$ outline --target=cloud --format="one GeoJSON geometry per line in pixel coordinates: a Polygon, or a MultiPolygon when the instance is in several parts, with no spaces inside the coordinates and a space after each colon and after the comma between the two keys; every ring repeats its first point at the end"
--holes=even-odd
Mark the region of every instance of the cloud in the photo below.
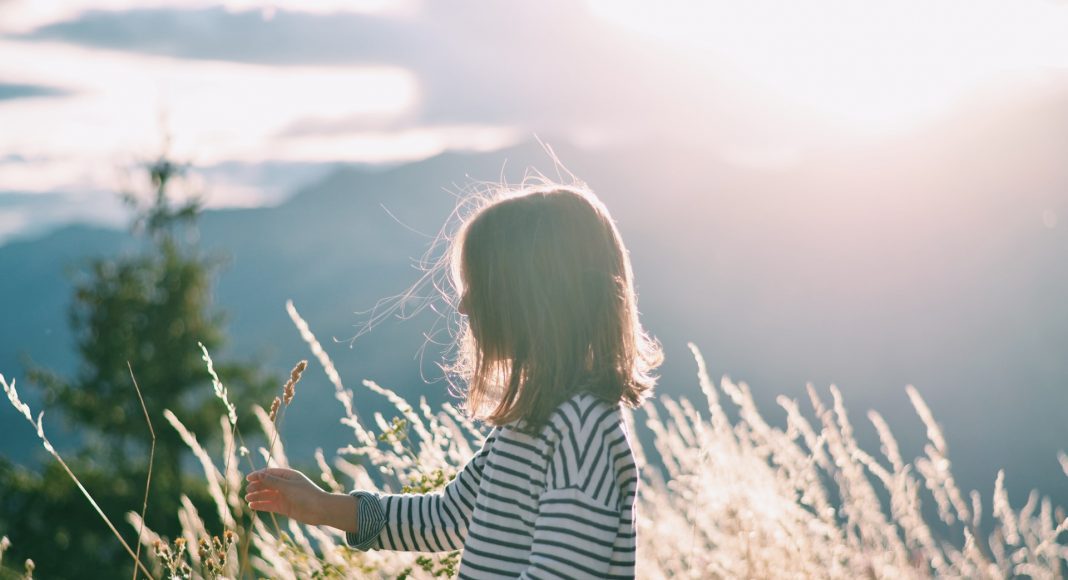
{"type": "Polygon", "coordinates": [[[219,60],[270,65],[335,64],[406,64],[417,59],[416,48],[399,41],[410,36],[424,36],[431,33],[415,21],[342,13],[329,15],[279,10],[271,19],[265,19],[259,9],[236,12],[219,7],[184,9],[170,7],[153,9],[143,8],[119,11],[88,11],[68,20],[51,23],[13,37],[22,39],[59,41],[86,46],[192,59],[219,60]]]}
{"type": "Polygon", "coordinates": [[[5,0],[0,3],[0,32],[19,33],[28,31],[57,22],[75,20],[86,12],[99,11],[122,11],[142,9],[161,9],[170,8],[197,9],[220,7],[228,11],[254,11],[264,19],[271,19],[277,10],[296,11],[314,14],[373,14],[381,16],[400,16],[411,15],[419,10],[419,0],[272,0],[268,4],[258,0],[5,0]]]}
{"type": "MultiPolygon", "coordinates": [[[[190,61],[131,53],[120,53],[47,43],[27,46],[26,42],[0,40],[0,76],[43,85],[47,80],[70,88],[78,94],[61,100],[19,99],[0,104],[0,154],[75,159],[83,163],[113,164],[132,154],[149,154],[159,143],[161,110],[165,113],[167,126],[176,128],[173,144],[178,155],[189,157],[199,164],[210,164],[233,159],[269,161],[278,142],[273,136],[298,117],[316,115],[335,117],[370,113],[382,117],[405,114],[419,98],[417,83],[408,71],[395,67],[370,67],[294,66],[281,69],[261,65],[212,61],[190,61]]],[[[0,187],[22,189],[26,186],[0,182],[0,187]]]]}
{"type": "Polygon", "coordinates": [[[64,96],[71,94],[70,91],[54,87],[28,84],[6,83],[0,81],[0,101],[11,99],[64,96]]]}
{"type": "MultiPolygon", "coordinates": [[[[588,12],[581,3],[555,1],[506,5],[466,0],[446,3],[426,3],[417,15],[402,18],[340,13],[327,15],[279,9],[269,21],[258,11],[237,12],[221,8],[183,9],[170,8],[86,12],[76,18],[43,26],[19,37],[27,40],[50,41],[192,60],[224,61],[285,67],[317,65],[376,65],[400,67],[411,72],[418,83],[422,98],[409,117],[394,120],[406,127],[438,123],[518,126],[531,131],[583,131],[610,126],[618,129],[621,118],[630,126],[691,128],[695,110],[748,100],[735,97],[729,84],[712,84],[708,73],[681,73],[662,55],[588,12]]],[[[302,118],[296,131],[386,128],[381,118],[318,114],[302,118]]],[[[729,131],[730,120],[717,127],[729,131]]]]}

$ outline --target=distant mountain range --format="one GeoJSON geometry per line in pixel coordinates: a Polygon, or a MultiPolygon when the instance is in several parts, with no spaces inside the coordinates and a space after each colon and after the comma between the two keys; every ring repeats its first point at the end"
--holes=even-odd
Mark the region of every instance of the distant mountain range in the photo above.
{"type": "MultiPolygon", "coordinates": [[[[1057,463],[1056,452],[1068,446],[1068,176],[1067,99],[1060,97],[1029,100],[1023,114],[974,107],[928,131],[873,145],[812,152],[763,168],[747,167],[692,143],[648,143],[604,150],[553,146],[565,165],[601,195],[618,221],[634,261],[644,323],[664,344],[667,355],[659,392],[701,399],[686,341],[702,348],[715,381],[724,373],[749,384],[761,409],[773,424],[783,424],[775,396],[805,399],[804,383],[811,380],[823,394],[831,382],[841,388],[863,446],[876,453],[879,445],[863,413],[874,407],[888,419],[907,459],[922,454],[923,427],[908,403],[903,386],[915,384],[944,428],[958,482],[989,497],[998,468],[1005,468],[1014,505],[1034,486],[1068,507],[1068,482],[1057,463]]],[[[365,416],[386,406],[359,383],[369,377],[411,399],[424,393],[433,404],[448,398],[435,363],[447,334],[423,336],[442,320],[429,310],[409,320],[389,320],[348,347],[345,342],[363,319],[355,313],[405,289],[421,274],[413,265],[454,207],[456,194],[475,180],[519,182],[530,165],[555,178],[549,156],[534,142],[485,153],[451,153],[384,170],[342,168],[274,207],[205,212],[198,229],[203,248],[230,256],[217,282],[216,304],[228,313],[229,347],[216,358],[255,358],[282,376],[295,361],[309,355],[283,308],[291,298],[332,355],[365,416]]],[[[22,377],[21,354],[58,371],[71,373],[76,366],[65,318],[71,284],[63,272],[87,256],[114,254],[133,244],[126,233],[72,225],[35,239],[0,246],[0,373],[22,377]]],[[[329,383],[314,365],[287,420],[288,452],[298,462],[319,445],[329,451],[348,442],[329,383]]],[[[26,462],[40,451],[30,430],[6,404],[0,406],[0,454],[26,462]]],[[[22,392],[38,406],[28,384],[22,392]]]]}

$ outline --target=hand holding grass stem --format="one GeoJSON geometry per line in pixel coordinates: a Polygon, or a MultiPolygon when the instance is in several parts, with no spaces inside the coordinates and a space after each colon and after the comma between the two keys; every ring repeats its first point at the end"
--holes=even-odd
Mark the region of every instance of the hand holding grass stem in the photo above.
{"type": "Polygon", "coordinates": [[[246,489],[246,499],[253,510],[280,514],[308,525],[325,525],[349,532],[355,532],[356,518],[356,499],[346,494],[327,492],[302,473],[293,469],[277,467],[269,467],[249,474],[246,478],[249,483],[246,489]]]}

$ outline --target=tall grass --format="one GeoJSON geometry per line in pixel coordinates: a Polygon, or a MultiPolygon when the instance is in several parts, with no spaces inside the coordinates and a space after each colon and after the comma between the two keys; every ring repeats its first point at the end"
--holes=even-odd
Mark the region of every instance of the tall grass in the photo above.
{"type": "MultiPolygon", "coordinates": [[[[993,496],[986,501],[974,490],[965,495],[952,476],[944,435],[918,392],[910,386],[905,391],[928,432],[923,456],[906,463],[886,422],[874,411],[867,413],[881,440],[878,455],[859,448],[840,392],[832,386],[828,402],[808,384],[810,420],[793,399],[777,399],[787,416],[785,431],[768,424],[757,409],[747,385],[724,376],[716,386],[708,377],[700,352],[692,343],[702,400],[699,405],[687,397],[658,396],[659,406],[649,405],[624,417],[642,477],[638,502],[638,576],[642,578],[852,578],[1005,577],[1062,578],[1068,558],[1068,547],[1061,539],[1068,527],[1064,511],[1036,493],[1018,510],[1009,504],[1002,471],[998,473],[993,496]],[[662,467],[656,466],[636,435],[641,427],[650,431],[662,467]],[[980,533],[982,517],[991,517],[992,533],[980,533]],[[730,419],[724,403],[734,406],[730,419]]],[[[342,531],[287,522],[270,527],[245,509],[239,496],[241,455],[254,468],[253,454],[278,465],[289,465],[275,420],[262,406],[252,409],[271,445],[251,452],[233,443],[236,421],[228,404],[219,418],[225,442],[223,457],[213,459],[171,411],[164,414],[199,460],[225,532],[211,534],[187,497],[181,497],[182,542],[159,538],[134,510],[125,518],[140,534],[141,543],[165,554],[149,563],[155,577],[234,577],[252,574],[275,578],[422,577],[454,575],[460,553],[426,555],[384,551],[356,552],[345,547],[342,531]],[[240,551],[226,532],[237,535],[247,548],[240,551]],[[180,548],[184,567],[173,564],[180,548]]],[[[333,385],[342,410],[341,422],[353,430],[353,443],[338,450],[330,460],[320,448],[314,456],[321,485],[328,490],[369,489],[387,493],[436,491],[444,486],[482,443],[486,434],[450,403],[435,412],[422,397],[416,407],[389,389],[365,380],[361,396],[382,396],[396,408],[395,417],[373,414],[377,434],[357,415],[354,391],[344,386],[331,361],[291,302],[286,310],[333,385]]],[[[2,383],[11,401],[34,425],[50,453],[41,425],[19,400],[13,384],[2,383]]],[[[1068,477],[1068,455],[1058,457],[1068,477]]],[[[216,393],[225,392],[215,378],[216,393]]]]}

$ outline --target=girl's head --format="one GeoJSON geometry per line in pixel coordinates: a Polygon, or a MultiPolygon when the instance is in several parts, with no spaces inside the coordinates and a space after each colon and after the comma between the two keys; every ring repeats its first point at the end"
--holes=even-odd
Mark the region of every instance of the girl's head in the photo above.
{"type": "Polygon", "coordinates": [[[618,231],[604,205],[585,187],[550,184],[501,194],[488,201],[463,224],[453,240],[450,255],[452,281],[459,300],[458,310],[468,318],[461,328],[458,355],[451,369],[467,381],[466,406],[471,414],[496,426],[522,419],[529,428],[538,428],[559,404],[582,389],[610,402],[636,407],[652,392],[656,378],[650,374],[663,360],[659,344],[645,333],[639,321],[630,260],[618,231]]]}

